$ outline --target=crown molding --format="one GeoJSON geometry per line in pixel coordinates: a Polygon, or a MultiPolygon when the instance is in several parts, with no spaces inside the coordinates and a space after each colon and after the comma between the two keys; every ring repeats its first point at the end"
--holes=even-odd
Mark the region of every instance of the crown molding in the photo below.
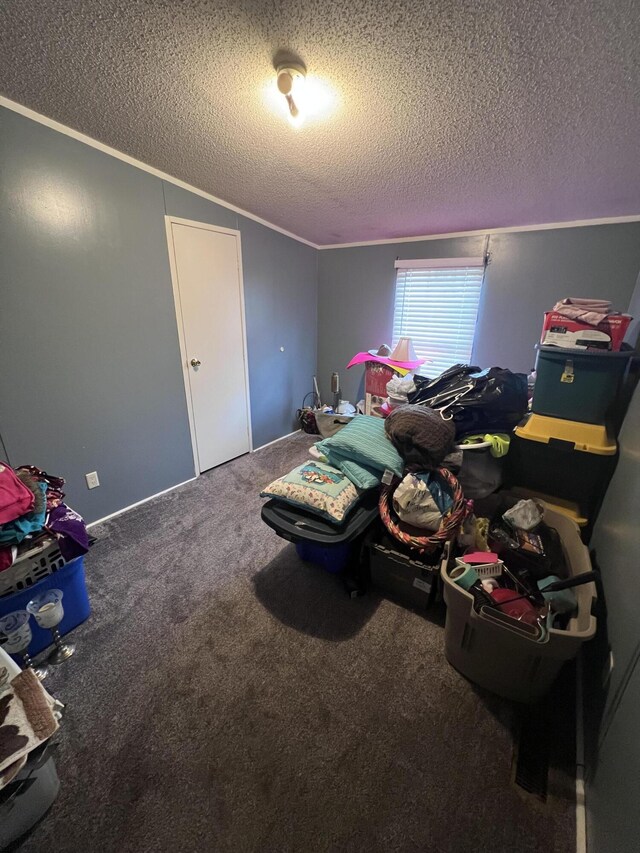
{"type": "Polygon", "coordinates": [[[34,121],[72,138],[126,163],[206,199],[216,204],[241,215],[275,231],[315,249],[319,248],[315,243],[311,242],[256,215],[221,199],[113,148],[78,131],[26,107],[3,96],[0,96],[0,106],[5,107],[34,121]]]}
{"type": "Polygon", "coordinates": [[[622,216],[526,225],[512,226],[474,230],[442,233],[407,237],[388,238],[376,240],[331,244],[324,244],[317,247],[321,250],[348,248],[438,240],[452,238],[493,235],[504,233],[512,233],[549,230],[624,223],[640,222],[640,214],[622,216]]]}

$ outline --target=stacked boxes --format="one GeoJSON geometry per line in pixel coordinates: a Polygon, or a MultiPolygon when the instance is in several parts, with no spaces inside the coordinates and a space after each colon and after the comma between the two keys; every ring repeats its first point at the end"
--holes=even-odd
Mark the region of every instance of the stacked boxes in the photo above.
{"type": "Polygon", "coordinates": [[[527,422],[516,428],[506,462],[505,479],[508,485],[537,495],[553,503],[585,527],[593,523],[616,465],[618,456],[614,428],[623,383],[634,353],[630,350],[620,351],[575,349],[559,346],[538,345],[537,373],[531,414],[527,422]]]}

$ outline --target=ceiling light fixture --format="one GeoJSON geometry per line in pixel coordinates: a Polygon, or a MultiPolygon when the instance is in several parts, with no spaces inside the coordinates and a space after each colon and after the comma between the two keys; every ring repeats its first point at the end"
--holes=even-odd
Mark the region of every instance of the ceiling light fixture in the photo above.
{"type": "Polygon", "coordinates": [[[276,69],[277,75],[277,86],[279,91],[286,99],[290,120],[294,125],[298,125],[303,121],[305,102],[304,95],[306,75],[306,68],[301,64],[290,62],[286,64],[278,65],[276,69]]]}

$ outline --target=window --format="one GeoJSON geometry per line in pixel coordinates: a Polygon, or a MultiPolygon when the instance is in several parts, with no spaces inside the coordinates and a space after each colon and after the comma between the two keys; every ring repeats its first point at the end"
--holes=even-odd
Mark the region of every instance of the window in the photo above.
{"type": "Polygon", "coordinates": [[[422,372],[432,379],[455,363],[469,363],[471,359],[479,303],[485,267],[484,257],[423,260],[397,260],[393,337],[394,347],[400,337],[411,337],[419,358],[427,359],[422,372]]]}

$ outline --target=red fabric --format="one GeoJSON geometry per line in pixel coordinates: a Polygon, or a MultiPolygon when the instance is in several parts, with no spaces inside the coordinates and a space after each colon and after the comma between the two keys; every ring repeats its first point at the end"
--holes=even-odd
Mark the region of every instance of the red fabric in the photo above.
{"type": "Polygon", "coordinates": [[[518,598],[519,594],[510,589],[501,588],[497,588],[491,591],[490,595],[499,605],[499,609],[513,618],[531,625],[535,625],[538,619],[539,611],[527,598],[518,598]]]}
{"type": "Polygon", "coordinates": [[[19,479],[11,468],[5,463],[0,462],[0,524],[5,524],[14,520],[33,509],[35,501],[34,494],[19,479]]]}
{"type": "Polygon", "coordinates": [[[9,546],[0,548],[0,572],[1,572],[8,568],[13,564],[16,554],[16,550],[17,550],[15,546],[9,546]]]}

